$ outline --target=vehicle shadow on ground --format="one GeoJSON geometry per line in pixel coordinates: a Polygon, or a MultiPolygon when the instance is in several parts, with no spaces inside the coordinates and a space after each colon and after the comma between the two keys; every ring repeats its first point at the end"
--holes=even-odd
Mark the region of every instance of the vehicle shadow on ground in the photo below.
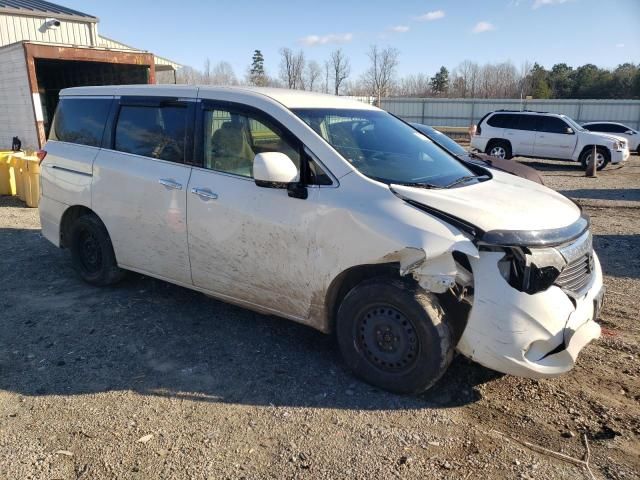
{"type": "Polygon", "coordinates": [[[585,189],[563,190],[559,190],[559,193],[572,198],[594,199],[599,200],[637,201],[640,201],[640,189],[626,188],[628,189],[585,189]]]}
{"type": "Polygon", "coordinates": [[[441,381],[431,391],[419,396],[400,396],[381,391],[357,380],[344,368],[334,339],[310,328],[277,318],[261,315],[211,299],[199,293],[133,273],[117,287],[95,288],[82,283],[71,269],[68,253],[55,248],[43,239],[38,230],[0,229],[0,238],[6,251],[0,258],[0,276],[3,280],[3,293],[0,300],[0,388],[24,395],[73,395],[129,390],[142,394],[184,398],[200,401],[265,405],[358,409],[446,408],[468,404],[481,399],[477,386],[494,378],[497,374],[461,358],[456,359],[441,381]]]}
{"type": "Polygon", "coordinates": [[[594,248],[598,256],[604,274],[622,278],[640,278],[640,259],[637,252],[640,252],[640,235],[594,235],[594,248]]]}
{"type": "Polygon", "coordinates": [[[543,161],[520,157],[518,157],[513,160],[543,172],[560,172],[571,173],[571,176],[575,176],[572,172],[576,172],[584,174],[584,170],[581,164],[576,162],[558,161],[543,161]]]}

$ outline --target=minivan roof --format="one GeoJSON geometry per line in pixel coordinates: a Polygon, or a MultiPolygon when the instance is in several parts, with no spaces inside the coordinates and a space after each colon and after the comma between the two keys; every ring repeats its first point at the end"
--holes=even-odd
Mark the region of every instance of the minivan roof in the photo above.
{"type": "Polygon", "coordinates": [[[368,110],[377,110],[377,108],[366,103],[343,97],[320,93],[280,88],[271,88],[240,86],[202,86],[180,85],[130,85],[75,87],[62,90],[60,96],[130,95],[143,96],[196,96],[199,92],[222,93],[227,94],[237,92],[245,95],[266,96],[280,103],[289,109],[302,108],[334,108],[368,110]]]}

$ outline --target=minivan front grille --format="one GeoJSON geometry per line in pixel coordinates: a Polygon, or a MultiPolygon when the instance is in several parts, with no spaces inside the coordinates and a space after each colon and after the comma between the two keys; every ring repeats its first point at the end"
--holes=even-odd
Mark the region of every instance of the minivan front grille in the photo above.
{"type": "Polygon", "coordinates": [[[586,287],[590,284],[594,269],[594,258],[591,233],[587,231],[579,238],[570,244],[558,249],[567,262],[554,283],[572,296],[578,296],[583,294],[586,287]]]}
{"type": "Polygon", "coordinates": [[[585,288],[589,285],[593,272],[593,256],[592,252],[589,252],[567,264],[561,272],[556,280],[556,284],[568,293],[577,294],[581,294],[585,288]]]}

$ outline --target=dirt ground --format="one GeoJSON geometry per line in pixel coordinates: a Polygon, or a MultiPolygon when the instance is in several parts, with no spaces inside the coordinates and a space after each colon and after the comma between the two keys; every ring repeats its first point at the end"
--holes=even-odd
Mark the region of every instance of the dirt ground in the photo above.
{"type": "Polygon", "coordinates": [[[0,479],[298,478],[452,478],[591,478],[582,460],[589,446],[589,464],[595,478],[640,478],[640,350],[639,346],[640,236],[640,159],[634,155],[624,168],[610,167],[596,179],[585,178],[576,164],[526,160],[544,173],[546,184],[578,200],[592,217],[595,245],[606,274],[607,300],[602,316],[603,337],[584,349],[575,370],[560,378],[537,381],[503,376],[458,357],[443,379],[431,391],[419,397],[399,396],[380,391],[355,379],[344,369],[334,339],[296,324],[233,307],[188,290],[134,274],[115,288],[98,289],[82,283],[72,271],[67,251],[57,250],[41,237],[37,210],[28,209],[15,198],[0,197],[0,479]]]}

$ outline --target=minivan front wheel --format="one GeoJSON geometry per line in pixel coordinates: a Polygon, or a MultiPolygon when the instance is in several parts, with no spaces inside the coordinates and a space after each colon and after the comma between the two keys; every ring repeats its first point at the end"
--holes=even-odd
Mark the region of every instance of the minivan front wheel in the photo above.
{"type": "Polygon", "coordinates": [[[509,143],[505,141],[495,141],[495,140],[488,143],[485,153],[491,156],[504,159],[512,159],[512,154],[511,147],[509,143]]]}
{"type": "Polygon", "coordinates": [[[416,286],[411,286],[399,280],[383,279],[374,279],[362,283],[354,288],[346,295],[339,308],[337,318],[337,337],[342,354],[349,368],[358,376],[369,383],[384,389],[398,393],[420,393],[431,387],[447,369],[453,357],[454,348],[451,330],[444,321],[444,313],[436,297],[416,286]]]}
{"type": "Polygon", "coordinates": [[[73,266],[82,279],[88,283],[99,286],[104,286],[116,283],[124,277],[125,271],[118,267],[110,238],[104,224],[94,215],[84,215],[77,218],[70,229],[69,244],[73,266]]]}

